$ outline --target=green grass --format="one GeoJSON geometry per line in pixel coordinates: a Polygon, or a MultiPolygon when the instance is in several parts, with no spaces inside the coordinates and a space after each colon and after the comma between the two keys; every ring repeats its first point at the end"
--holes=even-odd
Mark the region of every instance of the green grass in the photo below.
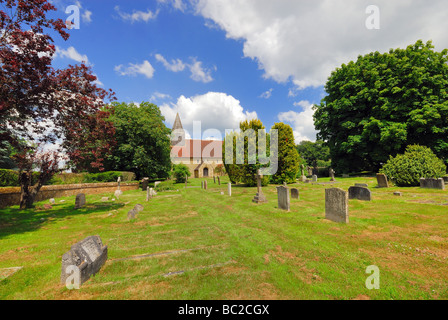
{"type": "MultiPolygon", "coordinates": [[[[201,179],[190,179],[189,186],[197,187],[184,189],[184,184],[175,184],[177,190],[162,192],[146,203],[146,192],[138,190],[125,192],[119,201],[103,203],[100,198],[113,194],[87,195],[87,207],[74,211],[74,197],[56,199],[56,203],[51,210],[20,210],[16,207],[0,210],[0,268],[24,267],[14,274],[2,280],[0,269],[0,299],[352,299],[359,298],[382,299],[448,299],[448,211],[448,191],[413,188],[400,188],[378,189],[374,178],[338,178],[335,187],[346,189],[355,183],[368,183],[374,199],[370,202],[349,200],[349,224],[336,224],[325,219],[325,189],[332,186],[300,183],[289,186],[299,188],[300,200],[291,200],[291,211],[287,212],[278,209],[275,185],[262,188],[269,203],[255,204],[251,201],[257,189],[233,185],[231,198],[227,194],[227,178],[223,178],[221,186],[208,179],[208,191],[201,190],[201,179]],[[61,257],[75,243],[91,235],[99,235],[108,248],[108,260],[99,273],[83,285],[80,290],[68,290],[60,281],[61,257]],[[365,272],[371,264],[380,268],[380,290],[368,290],[364,284],[368,276],[365,272]],[[127,221],[127,213],[137,202],[146,207],[135,221],[127,221]],[[171,253],[143,259],[116,260],[134,256],[164,252],[171,253]],[[402,191],[403,197],[394,196],[393,191],[402,191]]],[[[48,201],[35,204],[41,206],[48,201]]]]}

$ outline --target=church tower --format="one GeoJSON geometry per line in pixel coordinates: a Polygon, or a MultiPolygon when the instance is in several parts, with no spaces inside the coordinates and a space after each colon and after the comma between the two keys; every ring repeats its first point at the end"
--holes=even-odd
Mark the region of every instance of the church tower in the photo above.
{"type": "Polygon", "coordinates": [[[176,116],[175,121],[173,125],[171,139],[171,146],[184,146],[185,144],[185,132],[182,126],[182,125],[179,114],[177,112],[176,116]]]}

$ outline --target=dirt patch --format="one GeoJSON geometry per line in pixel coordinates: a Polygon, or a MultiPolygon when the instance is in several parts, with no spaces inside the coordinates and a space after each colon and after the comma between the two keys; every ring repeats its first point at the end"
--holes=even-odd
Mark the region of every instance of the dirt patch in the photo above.
{"type": "Polygon", "coordinates": [[[356,297],[350,300],[370,300],[370,297],[366,295],[360,295],[356,297]]]}

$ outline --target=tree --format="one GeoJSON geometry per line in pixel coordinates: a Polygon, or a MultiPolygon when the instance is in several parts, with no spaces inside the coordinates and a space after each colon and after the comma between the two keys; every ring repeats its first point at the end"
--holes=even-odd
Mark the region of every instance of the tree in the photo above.
{"type": "Polygon", "coordinates": [[[147,102],[143,102],[139,105],[113,102],[111,106],[113,110],[112,114],[110,118],[116,130],[115,136],[117,141],[117,145],[112,153],[105,162],[105,166],[109,170],[126,171],[131,171],[135,173],[138,179],[145,177],[152,179],[164,178],[168,178],[171,170],[170,147],[170,136],[171,130],[162,122],[166,119],[162,116],[160,109],[155,105],[147,102]]]}
{"type": "Polygon", "coordinates": [[[318,167],[322,164],[329,165],[328,161],[330,160],[330,149],[325,145],[323,141],[319,140],[315,142],[308,141],[303,139],[296,147],[297,150],[300,156],[305,160],[307,164],[313,167],[316,172],[318,167]]]}
{"type": "Polygon", "coordinates": [[[186,180],[191,174],[188,167],[185,165],[181,163],[182,164],[174,165],[173,166],[173,176],[176,181],[176,183],[185,183],[186,180]]]}
{"type": "Polygon", "coordinates": [[[289,125],[282,123],[275,123],[271,130],[278,130],[278,169],[275,175],[271,176],[271,182],[281,184],[284,182],[289,183],[294,183],[296,180],[297,173],[299,169],[300,158],[295,146],[293,130],[289,125]]]}
{"type": "Polygon", "coordinates": [[[218,164],[220,165],[217,165],[214,171],[217,174],[221,176],[225,174],[226,174],[226,170],[223,164],[218,164]]]}
{"type": "MultiPolygon", "coordinates": [[[[55,50],[52,37],[47,33],[53,31],[65,40],[69,38],[64,22],[60,19],[55,20],[46,18],[47,13],[57,9],[46,0],[0,0],[4,10],[0,10],[0,82],[0,141],[7,141],[16,151],[14,159],[19,169],[21,185],[21,199],[20,208],[30,207],[40,188],[59,170],[58,166],[64,146],[76,141],[76,136],[70,133],[74,124],[86,129],[92,122],[92,116],[103,107],[105,99],[113,99],[113,92],[98,88],[94,83],[96,77],[92,75],[90,68],[83,64],[63,70],[54,70],[51,65],[55,50]],[[31,172],[37,168],[41,169],[38,182],[31,186],[31,172]],[[66,143],[62,143],[51,152],[44,147],[64,139],[66,143]],[[26,144],[20,143],[26,140],[26,144]]],[[[108,150],[101,147],[101,150],[90,150],[97,166],[101,168],[101,159],[108,150]]],[[[98,131],[104,131],[104,127],[96,126],[98,131]]]]}
{"type": "Polygon", "coordinates": [[[430,41],[425,44],[420,40],[404,49],[392,49],[387,53],[381,54],[377,52],[358,57],[356,62],[351,61],[332,72],[325,86],[327,94],[318,105],[314,106],[315,112],[314,117],[315,127],[319,131],[317,137],[327,142],[330,148],[332,163],[336,171],[342,172],[368,170],[378,170],[382,162],[386,162],[389,157],[403,152],[407,145],[416,144],[428,146],[441,158],[448,162],[448,49],[436,53],[430,41]]]}

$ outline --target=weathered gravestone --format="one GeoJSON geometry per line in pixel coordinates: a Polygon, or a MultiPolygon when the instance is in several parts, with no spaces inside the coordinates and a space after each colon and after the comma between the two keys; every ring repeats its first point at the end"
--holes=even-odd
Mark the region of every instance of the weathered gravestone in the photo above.
{"type": "Polygon", "coordinates": [[[389,186],[387,176],[385,174],[381,174],[379,172],[376,176],[379,189],[380,188],[388,188],[389,186]]]}
{"type": "Polygon", "coordinates": [[[279,186],[275,188],[277,188],[278,204],[278,208],[284,210],[289,211],[290,209],[290,200],[289,196],[288,187],[283,186],[279,186]]]}
{"type": "Polygon", "coordinates": [[[49,200],[50,204],[54,205],[55,204],[55,200],[56,199],[52,198],[50,199],[49,200]]]}
{"type": "Polygon", "coordinates": [[[252,202],[257,203],[263,203],[267,202],[267,200],[263,193],[262,194],[261,181],[263,175],[261,175],[261,171],[259,168],[257,171],[257,175],[255,175],[255,177],[257,180],[257,193],[252,200],[252,202]]]}
{"type": "Polygon", "coordinates": [[[149,185],[147,188],[146,201],[149,201],[152,197],[150,193],[150,190],[149,185]]]}
{"type": "Polygon", "coordinates": [[[79,279],[79,283],[80,285],[87,281],[90,277],[98,272],[107,260],[108,253],[107,246],[103,246],[100,236],[90,236],[73,245],[69,251],[65,253],[62,258],[61,283],[67,284],[67,279],[73,277],[79,279]]]}
{"type": "Polygon", "coordinates": [[[312,182],[317,182],[318,180],[318,179],[317,175],[313,175],[312,178],[312,182]]]}
{"type": "Polygon", "coordinates": [[[160,185],[161,181],[157,181],[155,182],[154,183],[154,188],[156,188],[159,183],[160,185]]]}
{"type": "Polygon", "coordinates": [[[348,207],[348,193],[340,188],[325,189],[325,218],[334,222],[347,223],[349,222],[348,207]]]}
{"type": "Polygon", "coordinates": [[[78,209],[83,207],[86,203],[86,198],[84,193],[81,193],[76,195],[75,204],[75,209],[78,209]]]}
{"type": "Polygon", "coordinates": [[[122,176],[118,177],[117,182],[117,190],[120,190],[121,177],[122,176]]]}
{"type": "Polygon", "coordinates": [[[149,184],[149,178],[143,178],[142,181],[142,191],[146,191],[149,184]]]}
{"type": "Polygon", "coordinates": [[[144,207],[140,204],[136,204],[134,207],[134,209],[138,212],[140,212],[144,210],[144,207]]]}
{"type": "Polygon", "coordinates": [[[291,188],[291,198],[294,199],[299,199],[299,190],[296,188],[291,188]]]}
{"type": "Polygon", "coordinates": [[[335,175],[334,177],[335,171],[331,168],[330,167],[329,172],[330,181],[333,182],[335,181],[335,175]]]}
{"type": "Polygon", "coordinates": [[[364,201],[371,201],[371,192],[368,188],[364,187],[356,186],[350,186],[348,190],[349,195],[349,199],[356,199],[364,201]]]}
{"type": "Polygon", "coordinates": [[[360,183],[355,183],[355,186],[360,187],[368,187],[368,184],[360,183]]]}
{"type": "Polygon", "coordinates": [[[231,196],[232,194],[232,185],[230,181],[228,184],[228,195],[231,196]]]}
{"type": "Polygon", "coordinates": [[[109,201],[109,197],[102,197],[101,200],[103,202],[105,202],[109,201]]]}
{"type": "Polygon", "coordinates": [[[217,177],[213,176],[214,182],[216,185],[216,178],[217,177]]]}
{"type": "Polygon", "coordinates": [[[150,196],[152,197],[157,195],[157,192],[152,188],[150,188],[150,196]]]}
{"type": "Polygon", "coordinates": [[[445,185],[444,180],[443,178],[436,179],[430,178],[420,178],[420,186],[421,188],[438,189],[443,190],[445,189],[445,185]]]}
{"type": "Polygon", "coordinates": [[[114,192],[114,195],[118,200],[119,198],[123,193],[121,190],[118,189],[114,192]]]}
{"type": "Polygon", "coordinates": [[[205,179],[204,184],[204,190],[207,190],[207,182],[205,179]]]}
{"type": "Polygon", "coordinates": [[[201,189],[204,189],[204,181],[201,181],[201,189]]]}
{"type": "Polygon", "coordinates": [[[137,218],[138,216],[139,211],[134,208],[130,210],[127,215],[128,220],[133,220],[137,218]]]}
{"type": "Polygon", "coordinates": [[[218,185],[221,185],[220,177],[218,175],[217,179],[218,181],[218,185]]]}
{"type": "Polygon", "coordinates": [[[393,194],[396,196],[402,196],[402,193],[400,192],[394,192],[393,194]]]}

